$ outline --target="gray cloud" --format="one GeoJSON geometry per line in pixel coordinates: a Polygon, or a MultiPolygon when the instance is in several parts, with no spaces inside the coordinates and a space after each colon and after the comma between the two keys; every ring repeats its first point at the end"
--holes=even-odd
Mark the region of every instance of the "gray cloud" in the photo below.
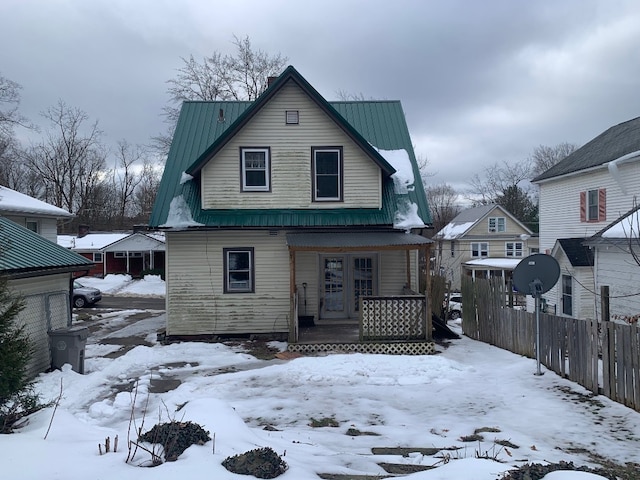
{"type": "Polygon", "coordinates": [[[98,120],[110,143],[125,138],[131,143],[144,143],[164,129],[160,113],[167,100],[166,83],[181,64],[180,57],[209,55],[214,50],[232,52],[232,35],[249,35],[255,47],[272,53],[281,52],[327,99],[335,99],[339,90],[372,98],[401,99],[418,154],[429,158],[435,182],[449,182],[461,188],[473,174],[496,162],[525,159],[538,144],[553,145],[564,141],[582,144],[610,126],[640,115],[637,81],[640,76],[640,5],[634,0],[566,0],[562,2],[515,0],[345,1],[301,2],[292,0],[208,2],[194,0],[179,2],[108,0],[5,0],[0,7],[0,73],[23,85],[21,113],[39,122],[38,114],[61,99],[98,120]]]}

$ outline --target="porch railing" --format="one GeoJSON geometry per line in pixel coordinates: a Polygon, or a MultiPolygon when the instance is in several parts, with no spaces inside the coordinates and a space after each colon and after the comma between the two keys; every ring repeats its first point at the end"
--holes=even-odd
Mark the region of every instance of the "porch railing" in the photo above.
{"type": "Polygon", "coordinates": [[[378,342],[389,341],[423,341],[431,339],[430,322],[427,321],[427,306],[426,297],[421,295],[405,295],[401,296],[376,296],[360,297],[359,313],[360,341],[378,342]]]}

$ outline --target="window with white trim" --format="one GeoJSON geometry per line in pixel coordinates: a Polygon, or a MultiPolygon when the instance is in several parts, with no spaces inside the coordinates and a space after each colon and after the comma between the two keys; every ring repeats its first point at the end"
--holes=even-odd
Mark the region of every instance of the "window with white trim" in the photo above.
{"type": "Polygon", "coordinates": [[[562,314],[572,316],[573,314],[573,306],[572,277],[568,275],[562,275],[562,314]]]}
{"type": "Polygon", "coordinates": [[[240,150],[241,163],[242,191],[257,191],[261,192],[266,191],[270,191],[270,147],[242,147],[240,150]]]}
{"type": "Polygon", "coordinates": [[[506,221],[505,217],[488,217],[488,230],[490,233],[505,232],[506,230],[506,221]]]}
{"type": "Polygon", "coordinates": [[[606,221],[606,189],[601,188],[599,189],[593,189],[580,192],[580,222],[602,222],[606,221]]]}
{"type": "Polygon", "coordinates": [[[102,252],[93,252],[93,262],[96,263],[103,263],[103,256],[102,252]]]}
{"type": "Polygon", "coordinates": [[[343,182],[342,147],[312,147],[312,161],[313,201],[343,201],[343,182]]]}
{"type": "Polygon", "coordinates": [[[254,268],[254,250],[251,246],[246,248],[223,248],[224,262],[224,293],[254,293],[255,289],[254,284],[255,275],[254,268]]]}
{"type": "Polygon", "coordinates": [[[472,243],[471,244],[471,256],[474,257],[488,257],[488,243],[484,242],[474,242],[472,243]]]}
{"type": "Polygon", "coordinates": [[[506,257],[523,257],[523,242],[505,242],[505,253],[506,257]]]}

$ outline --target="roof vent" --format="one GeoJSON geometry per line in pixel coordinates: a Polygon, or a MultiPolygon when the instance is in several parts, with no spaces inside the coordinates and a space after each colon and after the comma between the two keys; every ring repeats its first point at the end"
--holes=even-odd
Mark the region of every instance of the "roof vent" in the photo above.
{"type": "Polygon", "coordinates": [[[269,232],[269,236],[278,236],[278,231],[276,230],[270,230],[269,232]]]}
{"type": "Polygon", "coordinates": [[[221,107],[219,110],[218,121],[220,123],[224,123],[225,121],[224,111],[221,107]]]}

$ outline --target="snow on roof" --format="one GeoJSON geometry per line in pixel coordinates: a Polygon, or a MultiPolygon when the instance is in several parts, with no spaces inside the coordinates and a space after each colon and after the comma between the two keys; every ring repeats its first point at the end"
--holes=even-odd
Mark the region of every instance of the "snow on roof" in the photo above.
{"type": "Polygon", "coordinates": [[[412,164],[406,149],[394,150],[385,150],[377,149],[378,153],[397,171],[392,176],[395,186],[395,192],[398,194],[404,194],[414,189],[414,177],[412,164]]]}
{"type": "MultiPolygon", "coordinates": [[[[411,159],[405,149],[393,150],[383,150],[375,148],[378,152],[397,172],[392,175],[395,193],[399,195],[407,195],[409,191],[413,191],[415,179],[411,159]]],[[[418,205],[406,199],[399,198],[394,220],[394,228],[408,230],[412,228],[424,228],[426,225],[418,213],[418,205]]]]}
{"type": "Polygon", "coordinates": [[[190,210],[189,206],[182,195],[178,195],[172,199],[165,224],[159,226],[161,227],[178,228],[185,228],[193,226],[203,226],[203,224],[194,221],[190,210]]]}
{"type": "Polygon", "coordinates": [[[80,237],[73,235],[58,235],[57,240],[58,245],[71,249],[80,250],[99,250],[130,235],[129,233],[89,233],[82,237],[80,237]]]}
{"type": "Polygon", "coordinates": [[[510,270],[514,269],[520,262],[523,258],[484,258],[482,259],[472,260],[465,262],[465,266],[472,266],[490,268],[508,269],[510,270]]]}
{"type": "Polygon", "coordinates": [[[73,217],[73,214],[63,209],[8,188],[0,185],[0,212],[22,213],[46,216],[52,216],[57,218],[64,217],[73,217]]]}
{"type": "Polygon", "coordinates": [[[631,238],[635,239],[640,238],[640,210],[636,210],[610,227],[602,233],[602,238],[616,238],[620,239],[631,238]]]}
{"type": "Polygon", "coordinates": [[[469,221],[471,222],[457,223],[450,223],[445,226],[439,233],[438,231],[438,236],[445,240],[452,240],[458,238],[463,235],[470,228],[475,224],[475,221],[469,221]]]}

